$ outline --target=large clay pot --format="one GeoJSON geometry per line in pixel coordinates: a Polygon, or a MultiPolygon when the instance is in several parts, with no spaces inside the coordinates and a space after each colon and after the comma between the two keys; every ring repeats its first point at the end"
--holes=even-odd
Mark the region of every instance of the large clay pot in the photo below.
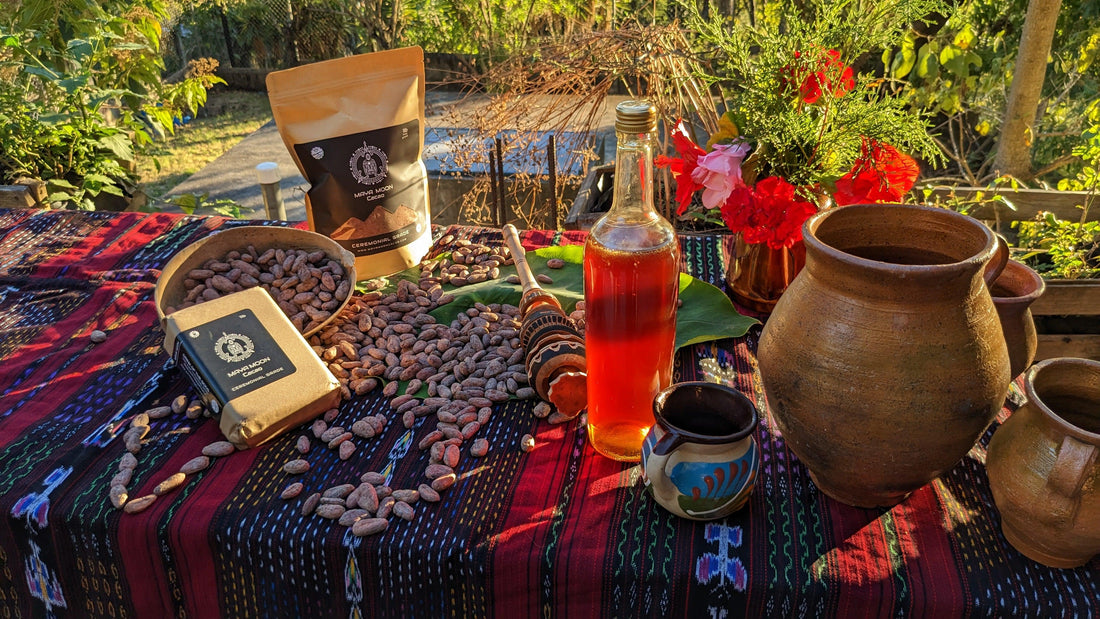
{"type": "Polygon", "coordinates": [[[759,367],[770,408],[789,447],[807,467],[820,490],[839,501],[861,507],[892,506],[954,465],[964,456],[1003,405],[1009,384],[1009,357],[998,319],[984,276],[995,280],[1007,260],[1007,247],[975,219],[950,211],[928,207],[880,204],[847,206],[818,213],[803,225],[807,264],[779,301],[763,330],[759,346],[759,367]],[[991,259],[997,265],[985,271],[991,259]]]}
{"type": "Polygon", "coordinates": [[[1037,334],[1030,308],[1031,304],[1041,296],[1045,289],[1045,283],[1039,274],[1025,265],[1014,261],[1009,261],[1000,275],[992,284],[991,293],[1007,343],[1010,361],[1010,374],[1014,379],[1030,366],[1035,356],[1037,345],[1037,334]]]}
{"type": "Polygon", "coordinates": [[[1014,413],[995,433],[988,448],[986,465],[991,489],[1002,520],[1002,531],[1010,543],[1023,554],[1050,567],[1069,568],[1083,565],[1094,555],[1100,553],[1100,369],[1100,363],[1083,359],[1055,358],[1038,363],[1028,372],[1025,385],[1028,402],[1014,413]]]}

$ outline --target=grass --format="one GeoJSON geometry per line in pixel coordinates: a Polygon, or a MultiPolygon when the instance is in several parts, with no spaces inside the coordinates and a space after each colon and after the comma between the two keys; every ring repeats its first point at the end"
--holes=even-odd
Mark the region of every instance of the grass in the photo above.
{"type": "Polygon", "coordinates": [[[272,119],[269,102],[266,93],[225,90],[214,90],[209,95],[207,105],[197,118],[188,124],[177,127],[174,134],[149,146],[145,155],[138,163],[141,187],[151,199],[164,198],[166,193],[238,143],[242,139],[272,119]]]}

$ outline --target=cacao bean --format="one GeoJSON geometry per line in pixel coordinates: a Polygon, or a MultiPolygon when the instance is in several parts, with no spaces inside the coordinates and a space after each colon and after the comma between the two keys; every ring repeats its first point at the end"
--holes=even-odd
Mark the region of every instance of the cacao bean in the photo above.
{"type": "Polygon", "coordinates": [[[283,469],[287,474],[302,474],[308,471],[310,468],[309,462],[303,459],[296,459],[284,464],[283,469]]]}
{"type": "Polygon", "coordinates": [[[157,495],[151,494],[139,498],[127,501],[123,508],[125,512],[131,514],[138,513],[148,508],[157,499],[157,495]]]}
{"type": "Polygon", "coordinates": [[[236,450],[235,446],[227,441],[218,441],[205,446],[202,450],[203,455],[211,457],[222,457],[230,455],[236,450]]]}

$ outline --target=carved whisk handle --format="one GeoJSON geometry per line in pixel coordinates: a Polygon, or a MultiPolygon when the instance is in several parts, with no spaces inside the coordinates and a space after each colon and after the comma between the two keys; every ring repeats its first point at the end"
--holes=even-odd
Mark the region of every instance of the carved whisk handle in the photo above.
{"type": "Polygon", "coordinates": [[[521,317],[521,343],[527,351],[525,365],[530,382],[540,397],[554,404],[562,415],[572,418],[586,408],[586,368],[583,339],[554,296],[539,286],[528,264],[515,227],[509,224],[503,227],[504,239],[511,252],[523,289],[520,305],[521,317]]]}
{"type": "Polygon", "coordinates": [[[541,288],[538,283],[526,259],[525,251],[520,241],[517,228],[511,224],[506,224],[503,228],[504,239],[512,255],[524,292],[536,288],[541,288]]]}
{"type": "Polygon", "coordinates": [[[512,255],[523,290],[520,305],[521,316],[526,316],[529,309],[537,307],[544,304],[548,304],[555,307],[564,315],[560,304],[552,294],[544,290],[538,283],[527,261],[525,252],[520,241],[517,229],[511,224],[506,224],[502,230],[505,241],[512,255]]]}

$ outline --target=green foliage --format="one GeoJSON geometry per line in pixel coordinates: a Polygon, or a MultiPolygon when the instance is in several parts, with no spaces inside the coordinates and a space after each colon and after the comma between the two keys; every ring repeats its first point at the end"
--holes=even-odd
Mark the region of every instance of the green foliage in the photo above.
{"type": "MultiPolygon", "coordinates": [[[[1082,131],[1080,142],[1072,149],[1071,154],[1081,162],[1074,175],[1061,179],[1058,183],[1058,189],[1065,191],[1084,191],[1094,194],[1089,196],[1090,201],[1100,189],[1100,139],[1100,98],[1091,104],[1088,110],[1087,117],[1092,124],[1082,131]]],[[[1082,203],[1081,207],[1087,210],[1091,205],[1082,203]]]]}
{"type": "MultiPolygon", "coordinates": [[[[974,187],[986,184],[999,173],[991,168],[1028,3],[1024,0],[965,0],[945,16],[942,26],[934,28],[916,27],[897,39],[881,58],[891,87],[915,108],[934,115],[935,125],[932,135],[953,166],[943,170],[943,180],[957,180],[974,187]]],[[[1063,0],[1039,110],[1040,116],[1030,139],[1037,178],[1052,173],[1051,185],[1075,175],[1083,164],[1070,154],[1086,129],[1087,109],[1100,99],[1100,4],[1092,0],[1063,0]]]]}
{"type": "Polygon", "coordinates": [[[1028,251],[1022,258],[1045,277],[1071,279],[1100,277],[1100,222],[1070,222],[1058,219],[1052,213],[1039,213],[1034,221],[1013,222],[1019,233],[1018,246],[1028,251]]]}
{"type": "Polygon", "coordinates": [[[183,194],[171,197],[168,202],[178,207],[188,215],[213,213],[227,217],[238,219],[242,217],[242,208],[240,204],[231,199],[221,198],[211,200],[208,193],[198,194],[183,194]]]}
{"type": "Polygon", "coordinates": [[[719,86],[730,108],[726,115],[736,127],[736,134],[744,135],[755,144],[755,154],[745,164],[750,170],[762,160],[768,167],[757,171],[760,175],[779,175],[796,185],[829,184],[850,170],[860,151],[863,136],[893,145],[901,150],[935,160],[935,144],[928,138],[924,118],[908,110],[905,102],[884,91],[882,81],[869,75],[859,75],[851,92],[822,87],[821,98],[815,105],[804,104],[801,97],[782,94],[797,87],[804,77],[818,72],[824,83],[841,84],[843,69],[861,56],[895,42],[912,24],[945,7],[938,0],[888,0],[877,2],[818,0],[788,7],[777,24],[767,16],[755,26],[718,17],[705,20],[689,6],[686,26],[697,33],[697,43],[710,68],[702,77],[719,86]],[[827,63],[829,50],[840,52],[838,62],[827,63]]]}
{"type": "Polygon", "coordinates": [[[49,200],[71,208],[94,209],[102,193],[122,197],[135,179],[131,170],[138,150],[156,135],[172,130],[172,117],[184,106],[193,110],[205,103],[205,86],[219,80],[211,75],[168,87],[161,83],[159,45],[158,3],[133,4],[108,2],[102,7],[91,1],[74,0],[55,2],[28,2],[16,5],[0,29],[0,135],[0,183],[24,176],[45,180],[50,191],[49,200]]]}

